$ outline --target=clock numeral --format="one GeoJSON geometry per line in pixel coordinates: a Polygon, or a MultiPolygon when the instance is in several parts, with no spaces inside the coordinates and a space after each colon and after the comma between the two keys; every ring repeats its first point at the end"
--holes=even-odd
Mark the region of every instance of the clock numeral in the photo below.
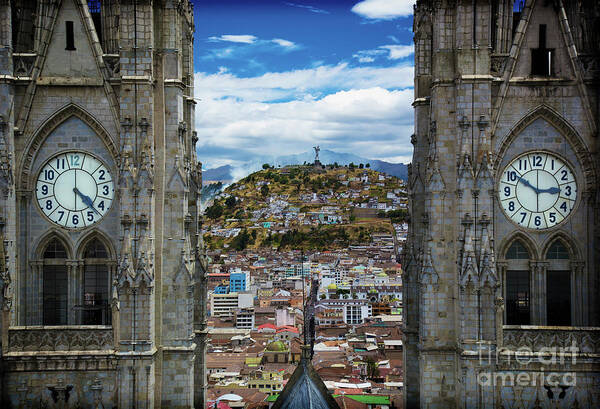
{"type": "Polygon", "coordinates": [[[511,188],[509,186],[505,186],[504,189],[504,194],[507,198],[508,197],[511,195],[511,188]]]}
{"type": "Polygon", "coordinates": [[[108,185],[104,185],[102,188],[102,194],[106,196],[107,195],[109,194],[109,187],[108,185]]]}
{"type": "Polygon", "coordinates": [[[73,226],[74,225],[78,225],[79,223],[79,215],[75,214],[73,214],[72,219],[73,226]]]}
{"type": "Polygon", "coordinates": [[[99,180],[105,180],[105,172],[106,174],[105,170],[101,169],[100,171],[99,169],[99,180]]]}
{"type": "Polygon", "coordinates": [[[514,211],[515,209],[515,205],[514,201],[510,201],[508,204],[508,210],[510,211],[514,211]]]}
{"type": "Polygon", "coordinates": [[[88,211],[87,214],[87,221],[92,222],[94,221],[94,215],[93,211],[88,211]]]}
{"type": "Polygon", "coordinates": [[[516,171],[507,171],[507,181],[512,182],[517,180],[517,175],[516,171]]]}
{"type": "Polygon", "coordinates": [[[565,188],[565,196],[569,197],[569,195],[570,197],[572,193],[572,189],[571,186],[567,185],[565,188]]]}
{"type": "Polygon", "coordinates": [[[44,178],[47,180],[53,180],[55,175],[54,172],[55,171],[51,169],[47,169],[45,170],[44,171],[44,178]]]}
{"type": "Polygon", "coordinates": [[[542,223],[541,216],[537,215],[539,216],[535,216],[534,221],[535,226],[537,227],[541,226],[542,223]]]}
{"type": "Polygon", "coordinates": [[[70,155],[70,166],[73,167],[79,167],[80,165],[80,156],[75,154],[74,155],[70,155]]]}
{"type": "Polygon", "coordinates": [[[553,158],[551,161],[551,170],[555,170],[555,162],[553,158]]]}
{"type": "Polygon", "coordinates": [[[527,166],[528,162],[526,158],[522,159],[519,159],[519,168],[520,172],[521,170],[523,171],[527,170],[527,166]]]}
{"type": "Polygon", "coordinates": [[[41,190],[41,191],[43,195],[47,195],[48,193],[48,185],[42,185],[41,190]]]}
{"type": "Polygon", "coordinates": [[[556,221],[556,213],[554,212],[550,212],[549,215],[549,219],[550,223],[555,223],[556,221]]]}
{"type": "Polygon", "coordinates": [[[565,214],[569,212],[569,202],[567,201],[563,201],[559,207],[560,211],[561,211],[565,214]]]}
{"type": "Polygon", "coordinates": [[[532,157],[533,167],[543,167],[543,157],[540,155],[535,155],[532,157]]]}
{"type": "Polygon", "coordinates": [[[60,215],[57,221],[61,221],[64,216],[65,212],[61,210],[60,209],[57,213],[60,215]]]}
{"type": "Polygon", "coordinates": [[[525,220],[527,216],[527,212],[521,212],[520,215],[522,216],[520,222],[518,223],[523,223],[525,220]]]}
{"type": "Polygon", "coordinates": [[[63,158],[57,158],[56,163],[56,170],[65,169],[66,164],[65,163],[65,159],[63,158]]]}
{"type": "Polygon", "coordinates": [[[99,208],[103,211],[105,210],[105,206],[104,201],[100,201],[97,206],[99,208]]]}
{"type": "Polygon", "coordinates": [[[45,204],[46,211],[47,210],[52,210],[53,206],[53,204],[52,200],[47,200],[45,204]]]}
{"type": "Polygon", "coordinates": [[[559,173],[563,176],[561,176],[561,181],[568,181],[568,171],[565,169],[564,169],[559,173]]]}

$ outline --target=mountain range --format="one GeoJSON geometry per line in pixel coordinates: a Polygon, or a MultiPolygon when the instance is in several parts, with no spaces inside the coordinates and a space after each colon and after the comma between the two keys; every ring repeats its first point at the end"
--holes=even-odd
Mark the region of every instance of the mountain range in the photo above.
{"type": "MultiPolygon", "coordinates": [[[[277,167],[289,165],[296,165],[314,162],[315,156],[313,151],[309,151],[296,154],[273,157],[264,157],[238,165],[226,165],[210,169],[203,170],[203,180],[206,182],[221,182],[225,184],[236,181],[248,175],[261,169],[263,164],[267,163],[272,166],[277,167]]],[[[371,169],[391,175],[399,178],[405,180],[407,179],[407,165],[400,163],[392,163],[384,161],[364,158],[354,154],[335,152],[330,150],[322,149],[319,155],[320,162],[325,165],[337,163],[340,165],[346,165],[353,163],[358,166],[360,163],[365,164],[369,163],[371,169]]]]}

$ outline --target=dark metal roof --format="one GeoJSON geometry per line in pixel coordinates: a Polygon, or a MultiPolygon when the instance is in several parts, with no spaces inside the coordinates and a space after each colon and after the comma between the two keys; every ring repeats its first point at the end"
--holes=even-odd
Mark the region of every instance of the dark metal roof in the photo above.
{"type": "Polygon", "coordinates": [[[336,402],[328,391],[322,380],[314,369],[309,359],[303,357],[297,368],[274,404],[272,409],[340,409],[336,402]]]}

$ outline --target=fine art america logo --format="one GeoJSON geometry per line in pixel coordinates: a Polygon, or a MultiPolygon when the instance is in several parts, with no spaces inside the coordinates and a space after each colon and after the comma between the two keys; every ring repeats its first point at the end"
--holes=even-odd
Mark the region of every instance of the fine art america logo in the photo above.
{"type": "Polygon", "coordinates": [[[576,372],[555,372],[557,367],[576,364],[576,357],[579,351],[577,344],[574,340],[570,346],[562,347],[543,347],[536,351],[524,346],[514,350],[507,348],[496,348],[479,346],[479,363],[483,367],[499,364],[523,367],[522,371],[515,370],[507,371],[482,371],[476,376],[480,386],[512,386],[527,387],[531,386],[558,387],[564,388],[576,385],[576,372]],[[549,372],[548,369],[555,369],[549,372]]]}

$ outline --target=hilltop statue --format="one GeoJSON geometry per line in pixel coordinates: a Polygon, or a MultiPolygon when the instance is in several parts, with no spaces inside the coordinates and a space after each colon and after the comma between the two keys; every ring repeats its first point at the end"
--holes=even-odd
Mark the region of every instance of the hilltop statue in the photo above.
{"type": "Polygon", "coordinates": [[[316,165],[320,164],[319,158],[320,146],[318,145],[312,148],[315,150],[315,162],[314,162],[316,165]]]}

